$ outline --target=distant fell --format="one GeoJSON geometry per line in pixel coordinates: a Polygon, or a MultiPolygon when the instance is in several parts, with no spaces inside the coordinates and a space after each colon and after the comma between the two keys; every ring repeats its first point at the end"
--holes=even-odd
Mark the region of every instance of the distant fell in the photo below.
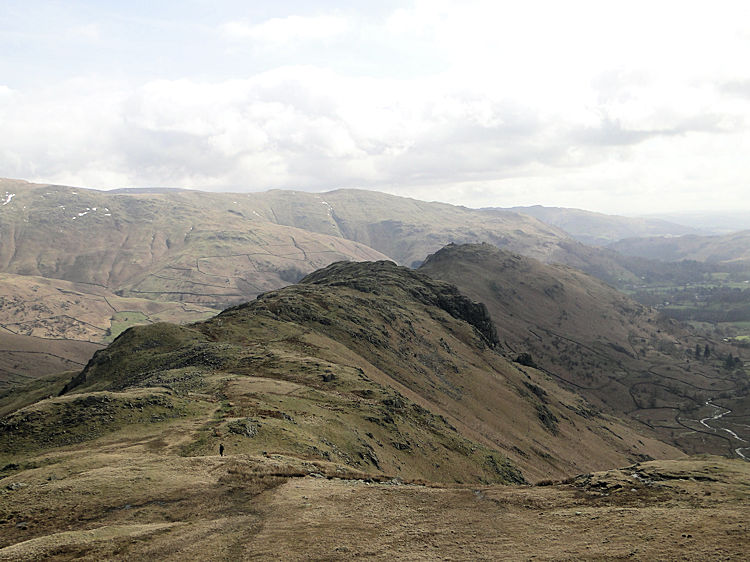
{"type": "Polygon", "coordinates": [[[688,234],[698,234],[703,233],[700,229],[657,218],[635,217],[629,217],[599,213],[573,208],[549,207],[538,205],[521,207],[513,207],[508,210],[535,217],[545,223],[558,227],[582,243],[595,246],[604,246],[625,238],[652,236],[680,236],[688,234]]]}
{"type": "MultiPolygon", "coordinates": [[[[713,211],[709,210],[686,212],[675,212],[659,213],[647,218],[657,218],[690,226],[701,230],[706,234],[720,235],[750,229],[750,210],[747,209],[743,210],[735,210],[713,211]]],[[[738,207],[743,203],[738,202],[738,207]]]]}
{"type": "Polygon", "coordinates": [[[745,230],[716,236],[700,236],[692,235],[680,237],[660,237],[630,238],[613,243],[609,247],[618,252],[625,255],[670,262],[676,261],[689,260],[711,263],[749,265],[750,261],[750,230],[745,230]]]}
{"type": "Polygon", "coordinates": [[[220,309],[296,281],[312,271],[343,258],[354,261],[390,259],[402,265],[417,266],[426,256],[449,243],[473,243],[486,242],[548,262],[559,262],[578,267],[609,280],[633,281],[638,277],[616,259],[615,253],[585,246],[557,228],[516,212],[471,209],[360,190],[337,190],[325,194],[275,190],[261,193],[213,193],[183,190],[109,192],[6,180],[0,186],[0,271],[21,275],[32,275],[100,285],[121,296],[190,303],[220,309]]]}

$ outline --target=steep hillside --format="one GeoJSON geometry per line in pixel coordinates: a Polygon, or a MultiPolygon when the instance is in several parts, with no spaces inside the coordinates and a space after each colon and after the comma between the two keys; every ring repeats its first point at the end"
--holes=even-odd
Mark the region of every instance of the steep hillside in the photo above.
{"type": "Polygon", "coordinates": [[[697,236],[693,235],[677,237],[649,237],[625,239],[612,244],[609,247],[625,255],[640,257],[656,260],[670,261],[691,260],[732,265],[750,266],[750,229],[719,236],[697,236]]]}
{"type": "Polygon", "coordinates": [[[506,210],[531,216],[563,230],[577,240],[589,245],[602,246],[626,238],[656,236],[679,236],[687,234],[701,234],[698,229],[656,218],[632,217],[617,216],[571,208],[549,207],[535,205],[526,207],[513,207],[506,210]]]}
{"type": "Polygon", "coordinates": [[[3,451],[75,444],[143,420],[126,405],[136,403],[129,395],[146,396],[138,407],[162,420],[181,419],[191,427],[180,448],[185,454],[210,454],[222,441],[232,453],[259,454],[264,451],[311,460],[329,461],[370,473],[444,481],[518,481],[521,473],[528,479],[560,476],[625,463],[632,459],[680,455],[678,451],[609,417],[597,414],[576,395],[560,388],[540,371],[514,364],[493,349],[498,344],[493,325],[483,305],[467,300],[454,287],[388,262],[364,263],[340,262],[307,277],[300,284],[266,294],[252,302],[227,310],[209,321],[187,326],[160,324],[131,328],[94,356],[84,370],[66,385],[62,396],[14,412],[3,420],[4,436],[0,436],[3,451]],[[60,418],[72,420],[61,434],[60,418]]]}
{"type": "Polygon", "coordinates": [[[91,190],[30,184],[5,180],[0,187],[6,194],[0,210],[0,270],[9,273],[47,277],[102,286],[122,296],[191,303],[221,308],[251,298],[260,293],[296,281],[305,274],[333,261],[344,259],[362,260],[384,258],[383,254],[355,242],[272,223],[251,213],[244,214],[231,206],[231,197],[205,194],[189,203],[180,198],[182,192],[113,194],[91,190]]]}
{"type": "Polygon", "coordinates": [[[486,304],[498,328],[498,335],[506,351],[523,363],[536,365],[551,377],[584,396],[599,408],[657,432],[660,437],[690,452],[714,452],[738,456],[747,455],[750,386],[744,367],[726,369],[724,360],[734,349],[698,337],[674,321],[661,319],[656,312],[633,301],[601,282],[571,268],[548,265],[486,245],[454,246],[447,247],[428,258],[419,270],[435,278],[456,284],[463,293],[486,304]],[[707,344],[712,350],[710,357],[695,358],[696,345],[702,350],[707,344]]]}
{"type": "Polygon", "coordinates": [[[613,255],[580,244],[561,231],[530,217],[504,211],[483,211],[359,190],[342,190],[319,194],[288,191],[236,194],[173,190],[110,192],[0,180],[0,192],[7,204],[0,206],[0,271],[97,284],[126,296],[196,303],[220,308],[295,281],[311,271],[343,258],[357,261],[389,258],[406,265],[415,265],[447,243],[487,242],[548,262],[565,263],[608,278],[635,278],[613,255]]]}

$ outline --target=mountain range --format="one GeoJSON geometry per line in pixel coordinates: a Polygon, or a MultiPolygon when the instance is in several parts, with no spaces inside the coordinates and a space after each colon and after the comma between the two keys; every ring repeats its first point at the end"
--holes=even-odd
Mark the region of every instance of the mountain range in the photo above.
{"type": "MultiPolygon", "coordinates": [[[[297,556],[292,538],[312,557],[380,556],[389,550],[351,520],[356,512],[400,539],[390,547],[413,554],[417,540],[394,533],[390,517],[413,522],[427,512],[455,514],[454,529],[472,529],[475,536],[497,526],[496,517],[515,517],[514,537],[525,528],[548,534],[564,530],[581,553],[575,520],[541,526],[527,517],[592,515],[585,532],[604,532],[624,508],[662,505],[681,526],[686,505],[703,509],[692,521],[717,535],[682,553],[736,553],[732,535],[747,515],[744,461],[691,454],[746,458],[750,436],[750,383],[737,346],[669,319],[617,291],[604,281],[638,282],[644,270],[670,274],[671,266],[585,245],[561,229],[524,214],[503,210],[476,210],[356,190],[230,194],[161,189],[120,190],[109,192],[0,180],[0,232],[0,452],[0,557],[179,558],[189,554],[234,559],[258,556],[268,539],[281,546],[277,555],[297,556]],[[351,538],[337,546],[311,538],[330,534],[351,538]]],[[[480,540],[443,543],[442,530],[428,543],[432,554],[461,545],[481,557],[496,557],[499,545],[480,540]]],[[[624,556],[622,533],[617,544],[598,548],[599,557],[624,556]]],[[[664,532],[669,528],[638,508],[636,516],[664,532]]],[[[609,233],[643,228],[615,220],[609,233]]]]}

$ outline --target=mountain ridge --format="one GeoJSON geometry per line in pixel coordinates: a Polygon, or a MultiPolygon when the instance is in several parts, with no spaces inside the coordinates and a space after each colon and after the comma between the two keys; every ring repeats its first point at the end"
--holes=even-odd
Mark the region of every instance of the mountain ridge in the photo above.
{"type": "Polygon", "coordinates": [[[735,449],[750,438],[742,424],[748,410],[750,382],[743,370],[724,370],[723,363],[730,354],[737,354],[737,349],[722,342],[712,341],[630,299],[602,282],[574,269],[559,265],[549,265],[484,244],[463,246],[448,246],[428,258],[419,270],[428,275],[454,284],[468,297],[485,303],[497,326],[503,348],[519,357],[527,353],[526,363],[533,364],[565,387],[573,389],[597,407],[640,426],[649,427],[663,439],[689,452],[709,452],[739,456],[735,449]],[[705,427],[700,422],[701,416],[714,415],[713,403],[723,404],[734,415],[732,429],[738,438],[705,427]],[[695,360],[695,347],[711,346],[712,358],[695,360]]]}
{"type": "Polygon", "coordinates": [[[92,393],[125,393],[164,386],[174,392],[186,384],[229,405],[195,442],[196,452],[211,450],[222,436],[228,447],[239,447],[238,452],[258,453],[269,448],[281,454],[338,460],[353,469],[446,481],[455,478],[478,480],[510,477],[517,466],[527,479],[566,474],[641,458],[681,455],[677,450],[606,415],[601,414],[533,368],[519,366],[493,348],[497,340],[485,307],[462,296],[454,287],[388,261],[335,263],[292,286],[263,294],[254,301],[233,307],[209,320],[187,326],[155,324],[127,329],[107,349],[97,352],[84,370],[66,385],[61,396],[86,396],[92,393]],[[258,427],[267,428],[256,438],[246,439],[232,434],[235,421],[250,424],[254,436],[258,427]],[[271,390],[277,385],[295,392],[281,395],[271,390]],[[330,428],[317,433],[324,419],[330,428]]]}

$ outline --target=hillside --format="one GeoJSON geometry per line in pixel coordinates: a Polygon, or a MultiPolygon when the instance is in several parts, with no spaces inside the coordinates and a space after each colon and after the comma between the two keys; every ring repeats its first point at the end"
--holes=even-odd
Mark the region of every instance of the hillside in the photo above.
{"type": "Polygon", "coordinates": [[[83,367],[102,344],[110,342],[124,330],[133,325],[165,321],[182,323],[212,316],[216,312],[207,308],[189,304],[120,297],[102,287],[84,283],[74,283],[48,278],[0,273],[0,376],[0,389],[24,381],[54,373],[83,367]]]}
{"type": "Polygon", "coordinates": [[[495,325],[485,306],[462,295],[454,286],[388,262],[339,262],[306,276],[299,284],[265,294],[202,322],[181,326],[162,322],[128,329],[73,377],[50,376],[0,394],[0,559],[290,559],[466,559],[560,558],[657,557],[669,544],[670,552],[697,559],[740,556],[748,511],[748,463],[720,458],[686,458],[676,449],[653,438],[652,428],[637,429],[597,410],[575,393],[564,390],[543,370],[510,361],[503,324],[495,325]],[[536,487],[518,484],[543,479],[536,487]]]}
{"type": "Polygon", "coordinates": [[[382,252],[398,263],[412,266],[419,263],[429,254],[450,242],[462,243],[482,240],[500,246],[507,246],[520,253],[532,255],[543,260],[551,259],[559,251],[559,243],[568,239],[565,234],[534,219],[503,211],[485,211],[361,190],[338,190],[320,194],[274,190],[262,193],[248,194],[248,198],[261,207],[259,212],[274,222],[317,232],[339,236],[365,244],[382,252]]]}
{"type": "Polygon", "coordinates": [[[114,193],[5,180],[0,183],[0,191],[5,191],[8,204],[0,206],[0,270],[8,273],[46,277],[101,286],[122,296],[181,302],[221,308],[295,281],[305,274],[333,261],[344,259],[361,260],[385,258],[383,254],[355,242],[272,223],[249,212],[245,214],[233,208],[227,197],[205,194],[189,203],[181,199],[183,192],[135,193],[114,193]]]}
{"type": "Polygon", "coordinates": [[[585,244],[597,246],[603,246],[627,238],[661,236],[679,236],[687,234],[701,234],[698,229],[657,218],[639,217],[628,217],[599,213],[571,208],[535,206],[509,208],[506,210],[530,216],[561,229],[577,240],[585,244]]]}
{"type": "Polygon", "coordinates": [[[100,286],[84,283],[77,283],[35,276],[0,273],[0,323],[6,331],[19,335],[34,336],[47,339],[71,339],[96,343],[109,343],[125,329],[131,325],[166,321],[181,323],[215,315],[215,310],[185,303],[163,302],[146,299],[120,297],[100,286]]]}
{"type": "Polygon", "coordinates": [[[494,326],[484,307],[465,298],[455,288],[389,262],[361,263],[340,262],[306,277],[300,284],[273,292],[200,323],[187,326],[160,323],[128,329],[105,350],[97,352],[84,370],[66,385],[60,398],[47,399],[9,414],[1,423],[0,448],[8,453],[86,442],[145,419],[174,420],[176,431],[185,436],[178,450],[191,455],[209,455],[222,441],[232,453],[257,454],[266,451],[309,460],[330,461],[356,471],[438,481],[486,482],[555,477],[626,463],[634,459],[680,455],[678,451],[607,416],[596,414],[577,395],[563,390],[540,372],[516,365],[492,349],[497,344],[494,326]],[[60,434],[60,419],[71,419],[60,434]],[[141,403],[137,411],[128,409],[127,404],[141,403]]]}
{"type": "Polygon", "coordinates": [[[707,234],[729,234],[733,232],[750,229],[750,212],[740,207],[734,210],[714,211],[709,210],[686,212],[675,211],[671,212],[663,212],[649,218],[657,218],[693,227],[702,231],[707,234]]]}
{"type": "Polygon", "coordinates": [[[626,239],[613,243],[608,247],[625,255],[645,258],[654,260],[671,261],[692,260],[696,261],[738,266],[746,268],[750,265],[750,229],[719,236],[697,236],[693,235],[677,237],[650,237],[626,239]]]}
{"type": "Polygon", "coordinates": [[[447,243],[486,242],[546,261],[566,263],[609,278],[635,279],[634,275],[617,262],[616,256],[579,244],[563,232],[530,217],[503,211],[483,211],[359,190],[342,190],[319,194],[288,191],[236,194],[173,190],[135,190],[108,192],[58,186],[37,185],[15,180],[0,180],[0,192],[7,204],[0,206],[0,271],[100,285],[123,296],[183,302],[221,308],[293,282],[315,269],[341,259],[358,261],[390,258],[403,265],[415,265],[447,243]]]}
{"type": "Polygon", "coordinates": [[[656,432],[663,439],[689,452],[711,452],[739,456],[750,438],[747,430],[750,412],[750,385],[744,368],[726,370],[724,359],[737,349],[699,337],[674,321],[661,319],[655,311],[636,303],[607,285],[581,272],[563,266],[549,265],[486,245],[447,247],[428,258],[419,271],[457,285],[463,294],[486,304],[495,322],[505,350],[513,356],[531,355],[522,362],[535,364],[556,381],[585,397],[598,408],[656,432]],[[697,344],[702,350],[707,344],[713,350],[710,357],[694,358],[697,344]],[[706,421],[718,415],[727,424],[712,426],[706,421]]]}

